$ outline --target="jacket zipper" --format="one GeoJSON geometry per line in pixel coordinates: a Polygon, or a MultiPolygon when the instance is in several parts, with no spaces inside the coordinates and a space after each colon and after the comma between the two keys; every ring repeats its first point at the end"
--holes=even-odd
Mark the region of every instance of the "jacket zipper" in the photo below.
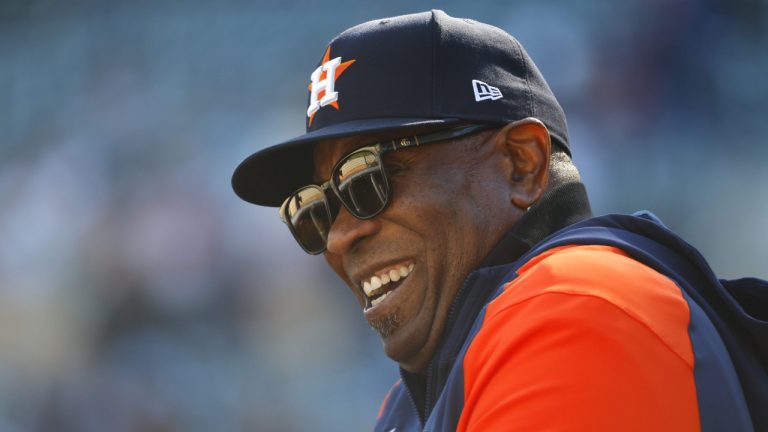
{"type": "MultiPolygon", "coordinates": [[[[424,413],[419,415],[423,428],[432,410],[433,399],[436,399],[433,395],[436,378],[434,368],[435,363],[439,364],[440,360],[439,355],[429,362],[426,372],[426,381],[425,396],[424,413]]],[[[447,316],[444,331],[452,327],[459,301],[462,297],[463,293],[468,285],[475,275],[477,271],[472,271],[465,279],[460,288],[457,292],[451,305],[447,316]]],[[[448,336],[446,332],[442,337],[444,338],[448,336]]],[[[438,350],[442,347],[442,343],[438,348],[438,350]]]]}
{"type": "Polygon", "coordinates": [[[422,413],[420,413],[414,401],[414,398],[407,384],[407,380],[405,378],[401,368],[399,373],[403,386],[403,387],[407,394],[409,399],[411,408],[419,421],[422,430],[426,422],[421,417],[422,413]]]}

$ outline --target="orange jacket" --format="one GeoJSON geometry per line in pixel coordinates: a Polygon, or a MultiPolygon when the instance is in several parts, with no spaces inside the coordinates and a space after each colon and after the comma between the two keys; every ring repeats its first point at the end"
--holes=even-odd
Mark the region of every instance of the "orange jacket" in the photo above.
{"type": "Polygon", "coordinates": [[[426,394],[420,407],[407,383],[415,381],[407,371],[389,392],[379,412],[376,431],[610,431],[694,431],[703,430],[754,431],[744,393],[722,340],[700,307],[680,288],[679,282],[632,257],[622,248],[583,241],[578,244],[554,244],[550,248],[539,246],[514,264],[479,270],[470,275],[456,299],[462,305],[481,302],[475,315],[458,313],[449,324],[442,344],[426,372],[426,394]]]}
{"type": "Polygon", "coordinates": [[[458,426],[458,431],[545,430],[600,431],[699,431],[699,420],[693,371],[694,359],[688,332],[689,310],[679,288],[668,278],[628,257],[620,249],[604,246],[563,246],[548,251],[525,264],[518,272],[519,276],[504,286],[504,292],[489,304],[482,327],[475,337],[464,358],[464,407],[458,426]]]}

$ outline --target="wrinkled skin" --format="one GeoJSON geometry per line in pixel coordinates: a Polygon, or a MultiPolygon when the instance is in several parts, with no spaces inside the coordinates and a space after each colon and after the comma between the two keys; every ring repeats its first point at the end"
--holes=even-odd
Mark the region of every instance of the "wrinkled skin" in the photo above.
{"type": "MultiPolygon", "coordinates": [[[[440,342],[451,303],[465,278],[477,266],[504,234],[541,195],[546,185],[550,145],[548,132],[540,122],[530,119],[462,139],[391,152],[385,159],[393,194],[387,209],[371,220],[358,220],[342,208],[330,231],[325,258],[333,270],[344,280],[363,307],[367,303],[360,282],[387,266],[412,263],[415,269],[379,306],[364,311],[365,318],[380,334],[386,354],[407,370],[414,372],[423,370],[440,342]]],[[[327,180],[334,163],[353,150],[382,137],[346,137],[321,143],[315,152],[315,177],[318,182],[327,180]]],[[[416,131],[399,131],[398,138],[416,131]]]]}

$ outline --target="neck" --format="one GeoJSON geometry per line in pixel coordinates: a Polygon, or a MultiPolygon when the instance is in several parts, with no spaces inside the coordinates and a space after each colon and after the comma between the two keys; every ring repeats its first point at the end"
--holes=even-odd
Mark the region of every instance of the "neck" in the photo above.
{"type": "Polygon", "coordinates": [[[572,224],[591,217],[592,213],[585,187],[581,182],[570,182],[558,186],[550,190],[533,206],[526,213],[498,243],[482,263],[481,267],[493,266],[514,261],[533,246],[548,236],[572,224]]]}

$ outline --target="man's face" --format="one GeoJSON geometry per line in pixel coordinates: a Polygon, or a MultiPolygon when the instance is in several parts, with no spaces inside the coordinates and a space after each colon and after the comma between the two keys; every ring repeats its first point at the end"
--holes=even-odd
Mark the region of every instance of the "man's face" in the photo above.
{"type": "MultiPolygon", "coordinates": [[[[381,335],[386,354],[407,370],[418,371],[423,369],[440,341],[450,306],[463,280],[480,262],[510,226],[500,214],[509,214],[510,209],[499,204],[509,201],[498,161],[486,154],[494,146],[488,142],[479,149],[467,142],[492,138],[494,132],[485,132],[461,141],[446,142],[392,152],[384,156],[391,189],[390,203],[382,213],[370,220],[358,220],[342,208],[330,230],[325,257],[330,266],[347,283],[363,309],[366,320],[381,335]],[[371,303],[364,291],[364,284],[376,285],[387,278],[391,279],[384,289],[393,289],[382,299],[371,303]]],[[[328,142],[318,146],[315,156],[315,175],[318,182],[327,180],[335,163],[350,151],[371,142],[370,138],[348,138],[328,142]]]]}

